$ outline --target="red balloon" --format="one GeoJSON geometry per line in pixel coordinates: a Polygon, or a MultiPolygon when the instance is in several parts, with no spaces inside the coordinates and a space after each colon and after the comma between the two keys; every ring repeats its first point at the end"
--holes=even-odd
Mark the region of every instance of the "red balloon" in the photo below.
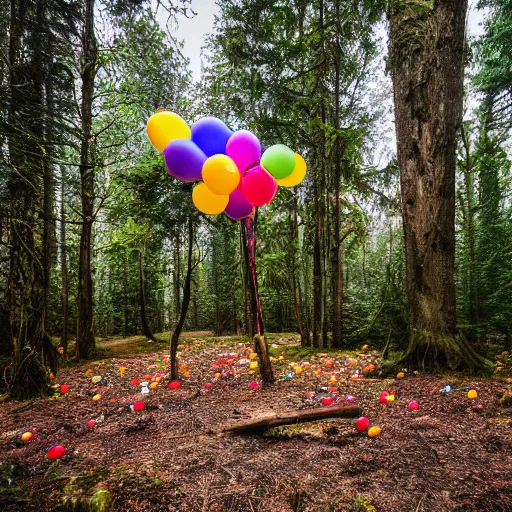
{"type": "Polygon", "coordinates": [[[368,418],[366,417],[361,417],[356,420],[356,427],[359,431],[363,431],[367,429],[369,425],[370,422],[368,418]]]}
{"type": "Polygon", "coordinates": [[[270,202],[274,197],[278,188],[277,182],[267,170],[260,166],[253,167],[243,177],[241,181],[241,190],[246,199],[254,206],[261,206],[270,202]]]}
{"type": "Polygon", "coordinates": [[[388,402],[386,397],[390,395],[389,394],[387,391],[385,391],[380,394],[379,402],[382,403],[386,403],[388,402]]]}
{"type": "Polygon", "coordinates": [[[331,397],[325,397],[321,399],[322,404],[326,406],[328,406],[332,404],[333,402],[333,398],[331,397]]]}
{"type": "Polygon", "coordinates": [[[142,411],[145,407],[145,403],[142,401],[138,401],[133,404],[133,407],[134,411],[142,411]]]}
{"type": "Polygon", "coordinates": [[[89,428],[90,427],[94,427],[96,424],[97,423],[96,420],[92,419],[93,420],[89,420],[87,424],[89,428]]]}
{"type": "Polygon", "coordinates": [[[181,386],[181,382],[177,381],[171,381],[168,387],[170,389],[176,389],[180,387],[181,386]]]}
{"type": "Polygon", "coordinates": [[[69,389],[69,385],[61,385],[60,388],[60,392],[61,394],[65,394],[67,393],[69,389]]]}
{"type": "Polygon", "coordinates": [[[65,447],[61,445],[57,445],[50,448],[50,449],[47,454],[47,455],[49,459],[58,459],[64,455],[65,455],[66,451],[65,447]]]}

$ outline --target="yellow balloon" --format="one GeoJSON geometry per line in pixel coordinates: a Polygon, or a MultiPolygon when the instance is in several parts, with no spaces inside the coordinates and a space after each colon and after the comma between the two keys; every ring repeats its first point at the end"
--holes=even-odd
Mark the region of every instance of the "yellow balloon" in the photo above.
{"type": "Polygon", "coordinates": [[[178,139],[191,139],[191,129],[183,119],[179,115],[169,111],[162,111],[154,114],[150,117],[147,123],[147,134],[153,146],[159,151],[163,151],[168,144],[173,140],[178,139]]]}
{"type": "Polygon", "coordinates": [[[207,187],[205,183],[201,182],[193,189],[192,196],[193,202],[197,209],[203,213],[210,215],[220,214],[224,211],[229,201],[229,195],[216,195],[207,187]]]}
{"type": "Polygon", "coordinates": [[[202,170],[202,178],[207,187],[216,195],[229,195],[238,185],[240,181],[240,174],[236,165],[229,156],[221,154],[217,154],[208,158],[204,164],[202,170]]]}
{"type": "Polygon", "coordinates": [[[294,153],[296,163],[295,167],[291,174],[284,178],[280,179],[276,179],[278,185],[286,187],[293,187],[299,184],[304,178],[306,174],[307,168],[306,162],[300,154],[294,153]]]}

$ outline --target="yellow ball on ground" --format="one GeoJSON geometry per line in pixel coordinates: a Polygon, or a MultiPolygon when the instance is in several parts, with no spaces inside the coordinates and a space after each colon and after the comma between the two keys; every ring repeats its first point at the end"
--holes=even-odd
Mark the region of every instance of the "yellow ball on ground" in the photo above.
{"type": "Polygon", "coordinates": [[[368,436],[371,437],[375,437],[381,434],[381,428],[378,426],[372,426],[368,431],[368,436]]]}
{"type": "Polygon", "coordinates": [[[249,354],[249,358],[250,360],[254,360],[258,357],[257,353],[253,352],[254,353],[249,354]]]}
{"type": "Polygon", "coordinates": [[[92,399],[93,401],[97,401],[101,399],[102,398],[101,394],[98,394],[94,395],[92,399]]]}
{"type": "Polygon", "coordinates": [[[467,396],[470,399],[474,399],[478,397],[478,394],[476,390],[472,389],[468,391],[467,396]]]}
{"type": "Polygon", "coordinates": [[[396,377],[400,379],[405,377],[405,373],[403,372],[398,372],[396,376],[396,377]]]}

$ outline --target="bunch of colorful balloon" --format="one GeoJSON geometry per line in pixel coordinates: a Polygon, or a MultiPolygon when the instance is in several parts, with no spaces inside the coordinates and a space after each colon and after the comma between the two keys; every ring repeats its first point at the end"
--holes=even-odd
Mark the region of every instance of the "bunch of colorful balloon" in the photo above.
{"type": "Polygon", "coordinates": [[[147,131],[150,141],[157,150],[163,151],[165,163],[169,173],[184,182],[202,181],[193,189],[192,196],[194,204],[201,212],[212,215],[224,213],[233,220],[240,220],[250,215],[255,207],[269,203],[275,196],[278,186],[292,187],[298,185],[306,175],[306,164],[303,158],[284,145],[278,144],[270,147],[261,155],[261,146],[257,137],[249,131],[243,130],[233,132],[220,120],[214,117],[205,117],[193,124],[191,129],[179,115],[168,111],[159,111],[149,118],[147,125],[147,131]]]}

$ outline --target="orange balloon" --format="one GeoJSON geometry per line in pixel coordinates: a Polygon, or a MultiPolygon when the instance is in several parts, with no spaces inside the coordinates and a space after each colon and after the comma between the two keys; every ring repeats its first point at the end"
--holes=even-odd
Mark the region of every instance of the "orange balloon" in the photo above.
{"type": "Polygon", "coordinates": [[[210,215],[215,215],[223,212],[228,204],[229,200],[229,195],[217,195],[210,190],[205,183],[201,182],[193,189],[192,196],[193,202],[197,209],[203,213],[210,215]]]}

